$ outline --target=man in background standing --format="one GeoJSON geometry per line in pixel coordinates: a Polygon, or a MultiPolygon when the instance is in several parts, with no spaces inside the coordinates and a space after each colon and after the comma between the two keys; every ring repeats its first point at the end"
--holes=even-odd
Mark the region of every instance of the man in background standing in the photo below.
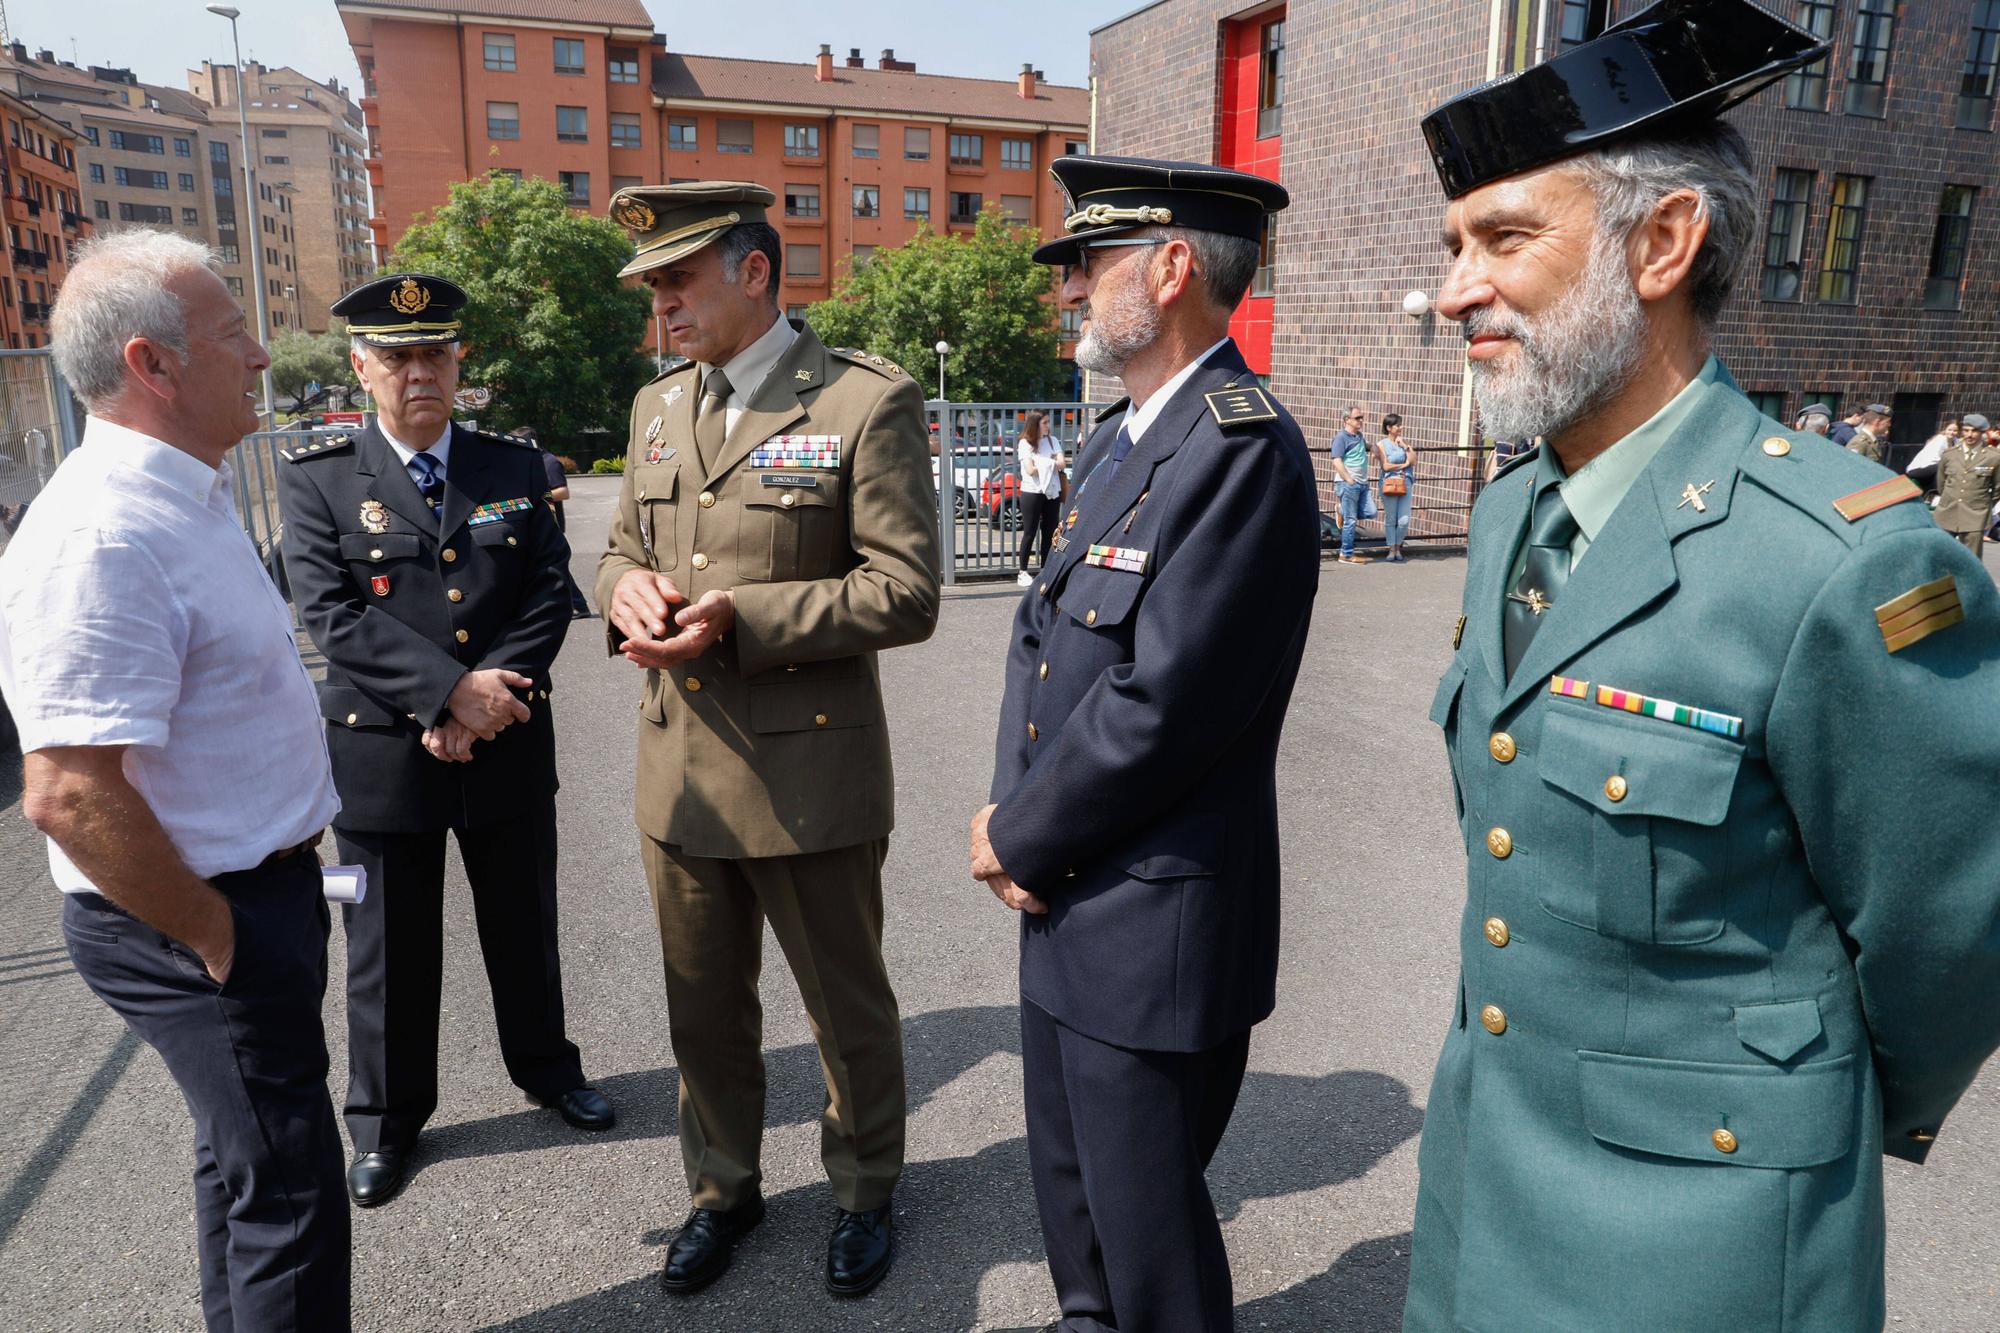
{"type": "Polygon", "coordinates": [[[1840,421],[1832,423],[1827,434],[1833,443],[1846,447],[1862,422],[1866,409],[1856,409],[1849,413],[1840,421]]]}
{"type": "Polygon", "coordinates": [[[1986,417],[1975,413],[1964,417],[1965,430],[1957,444],[1941,453],[1937,466],[1938,501],[1933,513],[1938,523],[1978,558],[1983,560],[1983,534],[1989,523],[1996,500],[2000,500],[2000,445],[1989,431],[1986,417]]]}
{"type": "Polygon", "coordinates": [[[1366,470],[1369,447],[1363,430],[1364,410],[1361,405],[1351,403],[1343,417],[1342,427],[1332,439],[1329,451],[1336,476],[1341,536],[1340,563],[1355,565],[1371,563],[1370,558],[1355,555],[1354,546],[1358,521],[1365,515],[1368,496],[1366,470]]]}
{"type": "Polygon", "coordinates": [[[1891,418],[1889,408],[1880,404],[1871,404],[1863,410],[1856,428],[1845,443],[1846,448],[1876,463],[1883,463],[1891,418]]]}

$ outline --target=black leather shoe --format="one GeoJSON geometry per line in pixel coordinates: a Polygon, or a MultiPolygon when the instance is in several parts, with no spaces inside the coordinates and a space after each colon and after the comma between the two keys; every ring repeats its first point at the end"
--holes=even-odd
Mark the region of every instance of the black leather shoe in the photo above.
{"type": "Polygon", "coordinates": [[[616,1123],[615,1113],[607,1098],[589,1085],[570,1090],[552,1099],[540,1099],[544,1105],[556,1110],[568,1124],[580,1130],[601,1131],[611,1129],[616,1123]]]}
{"type": "Polygon", "coordinates": [[[893,1255],[890,1206],[885,1206],[864,1212],[851,1212],[843,1209],[828,1244],[825,1277],[828,1291],[841,1296],[859,1296],[873,1289],[887,1275],[893,1255]]]}
{"type": "Polygon", "coordinates": [[[662,1287],[670,1293],[685,1294],[696,1292],[715,1280],[727,1267],[734,1245],[763,1219],[766,1209],[761,1196],[730,1211],[696,1208],[669,1244],[660,1280],[662,1287]]]}
{"type": "Polygon", "coordinates": [[[347,1171],[347,1187],[351,1199],[357,1207],[370,1208],[384,1204],[398,1193],[405,1179],[408,1159],[406,1153],[385,1149],[358,1155],[347,1171]]]}

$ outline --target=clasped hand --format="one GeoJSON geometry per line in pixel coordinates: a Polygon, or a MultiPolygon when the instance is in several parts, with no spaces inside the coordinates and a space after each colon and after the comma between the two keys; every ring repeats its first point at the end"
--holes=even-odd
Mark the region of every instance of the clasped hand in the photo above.
{"type": "Polygon", "coordinates": [[[699,657],[735,623],[735,605],[732,592],[716,589],[674,612],[673,607],[688,600],[669,577],[648,571],[633,569],[620,578],[613,591],[609,611],[611,622],[627,635],[618,650],[626,659],[645,667],[661,669],[699,657]],[[676,632],[668,634],[670,623],[676,632]]]}
{"type": "Polygon", "coordinates": [[[438,759],[449,762],[470,761],[473,740],[493,740],[505,727],[529,719],[532,710],[512,692],[532,686],[531,678],[503,667],[466,672],[456,683],[447,699],[447,716],[435,726],[426,730],[421,738],[425,749],[438,759]]]}
{"type": "Polygon", "coordinates": [[[1010,908],[1038,915],[1048,913],[1047,905],[1034,894],[1018,885],[1002,867],[988,838],[987,830],[991,815],[998,806],[989,804],[978,811],[973,818],[970,829],[970,876],[976,881],[984,882],[1000,901],[1010,908]]]}

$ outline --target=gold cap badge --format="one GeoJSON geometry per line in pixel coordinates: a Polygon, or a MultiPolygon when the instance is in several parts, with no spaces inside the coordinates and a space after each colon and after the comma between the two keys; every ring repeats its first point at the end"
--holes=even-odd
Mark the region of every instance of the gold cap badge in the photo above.
{"type": "Polygon", "coordinates": [[[657,219],[653,209],[641,200],[629,198],[619,201],[611,210],[612,219],[631,231],[650,231],[655,226],[657,219]]]}
{"type": "Polygon", "coordinates": [[[431,301],[431,292],[412,278],[405,278],[389,296],[389,303],[394,309],[406,315],[414,315],[426,309],[431,301]]]}

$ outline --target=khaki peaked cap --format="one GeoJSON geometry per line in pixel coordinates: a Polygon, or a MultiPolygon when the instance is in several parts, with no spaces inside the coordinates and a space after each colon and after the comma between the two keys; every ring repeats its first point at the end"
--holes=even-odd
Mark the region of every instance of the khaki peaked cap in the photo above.
{"type": "Polygon", "coordinates": [[[619,271],[621,278],[678,260],[713,242],[734,225],[766,222],[766,210],[776,202],[776,195],[768,188],[750,182],[706,181],[666,185],[629,186],[614,193],[607,216],[631,232],[636,249],[635,257],[619,271]]]}

